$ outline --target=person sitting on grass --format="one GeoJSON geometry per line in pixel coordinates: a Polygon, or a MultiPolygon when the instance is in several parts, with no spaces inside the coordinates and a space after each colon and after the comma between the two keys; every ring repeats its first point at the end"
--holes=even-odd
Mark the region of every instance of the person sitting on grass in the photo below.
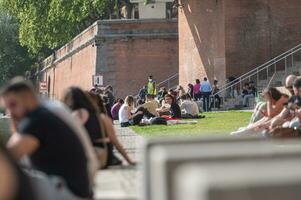
{"type": "Polygon", "coordinates": [[[119,118],[118,114],[121,107],[124,103],[123,99],[119,99],[121,98],[117,99],[115,104],[113,106],[111,110],[111,113],[113,120],[118,120],[119,118]]]}
{"type": "Polygon", "coordinates": [[[140,106],[142,107],[148,111],[152,116],[149,117],[158,117],[158,114],[156,110],[159,108],[159,103],[155,100],[153,95],[147,94],[146,97],[146,102],[140,106]]]}
{"type": "Polygon", "coordinates": [[[280,113],[284,107],[285,103],[287,103],[288,99],[288,96],[283,94],[275,88],[270,88],[264,89],[262,96],[267,103],[267,110],[265,114],[264,112],[264,117],[260,120],[252,124],[249,124],[249,126],[245,128],[243,128],[238,131],[231,133],[231,135],[235,135],[254,134],[260,134],[263,130],[262,126],[267,122],[280,113]]]}
{"type": "Polygon", "coordinates": [[[87,95],[91,97],[91,99],[96,106],[97,104],[98,109],[100,113],[100,120],[102,120],[103,128],[110,141],[110,143],[108,143],[108,150],[109,148],[108,155],[108,161],[107,161],[109,166],[115,164],[114,161],[116,159],[114,154],[113,153],[113,145],[124,158],[128,163],[130,165],[136,165],[128,155],[121,143],[119,142],[115,129],[114,129],[112,121],[108,115],[107,115],[103,100],[101,96],[91,92],[87,92],[87,95]]]}
{"type": "Polygon", "coordinates": [[[162,107],[157,109],[157,111],[160,116],[175,119],[181,119],[181,110],[178,104],[177,104],[175,99],[173,95],[167,94],[164,98],[165,103],[162,107]]]}
{"type": "Polygon", "coordinates": [[[189,119],[198,118],[199,112],[199,108],[196,102],[192,101],[191,97],[187,94],[180,96],[180,98],[181,102],[180,107],[182,111],[182,118],[183,118],[189,119]]]}
{"type": "MultiPolygon", "coordinates": [[[[287,108],[285,106],[278,116],[276,116],[264,124],[263,126],[267,128],[272,129],[276,127],[276,126],[280,126],[287,121],[290,121],[291,119],[291,114],[287,108]]],[[[266,102],[258,102],[253,112],[250,122],[250,124],[252,124],[258,121],[264,117],[265,117],[265,113],[267,112],[267,107],[266,102]]],[[[293,75],[288,75],[285,81],[285,87],[287,91],[287,92],[290,96],[294,96],[295,95],[293,87],[295,80],[296,82],[297,76],[293,75]]]]}
{"type": "Polygon", "coordinates": [[[144,113],[141,111],[139,111],[133,114],[132,112],[134,111],[134,104],[135,104],[133,96],[128,96],[125,98],[125,102],[121,107],[119,111],[119,120],[121,127],[127,127],[132,125],[136,125],[140,124],[141,121],[144,113]]]}

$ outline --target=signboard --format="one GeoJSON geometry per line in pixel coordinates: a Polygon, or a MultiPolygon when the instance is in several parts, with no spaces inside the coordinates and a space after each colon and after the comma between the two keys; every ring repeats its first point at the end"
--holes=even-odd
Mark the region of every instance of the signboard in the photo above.
{"type": "Polygon", "coordinates": [[[45,81],[40,81],[39,86],[39,91],[42,92],[48,92],[47,82],[45,81]]]}
{"type": "Polygon", "coordinates": [[[92,83],[94,87],[96,85],[99,86],[103,86],[103,76],[101,75],[93,75],[92,79],[92,83]]]}

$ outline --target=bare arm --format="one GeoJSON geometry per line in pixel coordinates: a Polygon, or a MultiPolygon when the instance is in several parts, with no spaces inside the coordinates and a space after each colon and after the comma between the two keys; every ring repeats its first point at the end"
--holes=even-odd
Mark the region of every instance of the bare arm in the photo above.
{"type": "Polygon", "coordinates": [[[290,113],[288,109],[287,108],[283,108],[283,109],[280,114],[279,114],[273,118],[270,125],[270,129],[276,128],[275,127],[283,124],[286,120],[286,119],[290,117],[290,113]]]}
{"type": "Polygon", "coordinates": [[[28,156],[35,152],[38,148],[40,144],[38,139],[30,135],[23,135],[16,133],[17,134],[13,134],[8,142],[7,147],[9,151],[10,151],[12,155],[16,160],[20,160],[23,157],[27,155],[28,156]]]}
{"type": "Polygon", "coordinates": [[[16,172],[13,167],[4,155],[0,152],[0,175],[1,173],[0,180],[0,186],[1,184],[0,191],[0,199],[3,200],[7,200],[14,199],[15,197],[16,192],[17,188],[17,181],[16,172]]]}
{"type": "Polygon", "coordinates": [[[268,101],[267,106],[268,117],[271,119],[272,118],[279,114],[283,109],[285,101],[288,100],[284,97],[281,97],[281,99],[279,99],[276,103],[274,107],[273,106],[271,102],[272,101],[268,101]]]}
{"type": "Polygon", "coordinates": [[[89,118],[89,114],[87,110],[83,109],[78,109],[80,110],[73,111],[72,114],[75,118],[76,116],[81,122],[83,126],[86,122],[87,122],[89,118]]]}
{"type": "Polygon", "coordinates": [[[136,164],[130,159],[130,158],[126,152],[124,148],[117,138],[115,130],[112,124],[112,123],[111,119],[106,116],[102,114],[101,117],[104,123],[103,123],[105,127],[103,128],[106,130],[106,134],[107,132],[109,138],[112,143],[121,154],[126,160],[130,165],[136,164]]]}

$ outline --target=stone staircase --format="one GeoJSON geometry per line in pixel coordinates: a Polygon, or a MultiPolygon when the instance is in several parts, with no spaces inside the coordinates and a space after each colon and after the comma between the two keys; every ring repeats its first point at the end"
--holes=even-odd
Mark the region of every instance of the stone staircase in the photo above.
{"type": "Polygon", "coordinates": [[[226,91],[232,88],[237,88],[240,92],[244,83],[251,81],[251,80],[255,82],[257,87],[258,93],[261,93],[268,85],[272,87],[277,87],[284,86],[286,76],[292,74],[299,76],[301,75],[301,43],[295,47],[282,54],[260,66],[241,76],[236,79],[236,81],[231,82],[222,87],[219,93],[220,96],[224,97],[223,100],[222,110],[237,109],[253,109],[255,104],[256,104],[255,99],[250,100],[250,107],[246,108],[242,108],[242,97],[238,96],[230,98],[225,98],[226,91]]]}

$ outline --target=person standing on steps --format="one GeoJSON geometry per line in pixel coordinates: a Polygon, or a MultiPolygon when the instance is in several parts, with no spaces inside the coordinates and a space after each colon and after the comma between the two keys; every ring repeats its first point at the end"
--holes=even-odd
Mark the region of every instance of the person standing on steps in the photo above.
{"type": "Polygon", "coordinates": [[[149,76],[149,77],[147,85],[147,94],[153,95],[155,96],[157,92],[156,87],[156,83],[153,79],[153,76],[149,76]]]}
{"type": "Polygon", "coordinates": [[[212,87],[207,78],[206,76],[201,84],[200,89],[203,99],[203,108],[204,112],[206,112],[210,111],[210,96],[212,93],[212,87]]]}

